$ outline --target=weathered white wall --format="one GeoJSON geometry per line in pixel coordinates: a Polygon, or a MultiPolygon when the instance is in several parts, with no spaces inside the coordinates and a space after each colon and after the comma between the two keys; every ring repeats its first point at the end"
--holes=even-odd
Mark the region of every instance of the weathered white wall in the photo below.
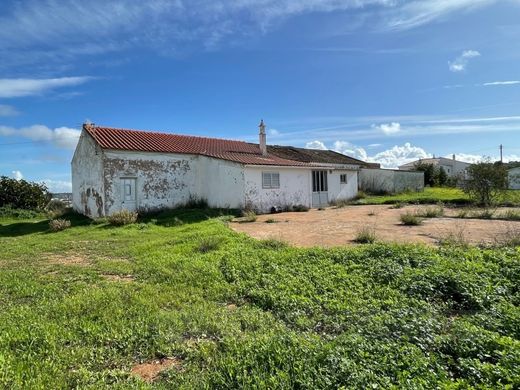
{"type": "Polygon", "coordinates": [[[375,169],[361,168],[359,172],[359,189],[363,191],[375,193],[380,193],[384,192],[389,193],[397,193],[407,191],[424,191],[424,173],[415,171],[404,171],[381,169],[375,169]]]}
{"type": "Polygon", "coordinates": [[[228,161],[211,158],[200,155],[199,159],[200,163],[198,186],[200,196],[208,201],[209,207],[224,208],[235,208],[239,209],[244,207],[244,193],[245,189],[244,170],[242,165],[228,161]]]}
{"type": "Polygon", "coordinates": [[[91,217],[100,217],[104,215],[104,199],[102,159],[103,152],[87,132],[83,131],[82,132],[71,163],[72,189],[72,202],[74,210],[91,217]]]}
{"type": "Polygon", "coordinates": [[[333,170],[332,173],[328,172],[328,182],[329,202],[352,199],[357,195],[358,189],[358,176],[357,171],[349,170],[333,170]],[[347,174],[347,184],[340,184],[340,174],[347,174]]]}
{"type": "Polygon", "coordinates": [[[105,213],[108,215],[125,208],[122,196],[121,178],[136,178],[137,210],[149,211],[164,208],[171,208],[186,203],[192,197],[200,197],[198,185],[199,165],[198,157],[192,155],[170,154],[124,151],[113,151],[105,150],[103,169],[103,179],[106,197],[105,206],[105,213]]]}
{"type": "Polygon", "coordinates": [[[296,168],[258,167],[246,166],[244,170],[245,194],[245,207],[251,207],[260,212],[269,212],[272,206],[276,206],[284,208],[288,206],[300,204],[311,207],[311,171],[307,169],[296,168]],[[278,172],[280,175],[280,189],[262,189],[262,172],[278,172]]]}
{"type": "Polygon", "coordinates": [[[508,171],[509,189],[518,190],[520,190],[520,167],[516,167],[518,168],[513,168],[508,171]]]}

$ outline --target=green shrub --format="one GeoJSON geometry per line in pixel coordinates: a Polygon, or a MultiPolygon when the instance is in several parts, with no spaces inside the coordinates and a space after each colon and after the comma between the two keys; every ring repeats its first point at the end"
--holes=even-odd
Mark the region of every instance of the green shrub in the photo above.
{"type": "Polygon", "coordinates": [[[45,206],[50,200],[50,196],[45,185],[24,180],[18,180],[9,178],[5,176],[0,176],[0,207],[8,206],[14,209],[43,210],[45,206]]]}
{"type": "Polygon", "coordinates": [[[268,224],[272,223],[275,223],[280,222],[272,218],[270,218],[266,220],[265,223],[270,223],[268,224]]]}
{"type": "Polygon", "coordinates": [[[289,245],[284,241],[280,239],[277,239],[271,238],[269,239],[260,240],[257,242],[257,246],[262,249],[271,249],[275,250],[284,249],[288,247],[289,245]]]}
{"type": "Polygon", "coordinates": [[[34,210],[16,209],[12,208],[9,206],[3,206],[5,207],[0,207],[0,218],[6,218],[27,219],[31,219],[36,218],[42,216],[40,213],[34,210]]]}
{"type": "Polygon", "coordinates": [[[401,221],[403,225],[410,226],[417,226],[421,224],[422,220],[419,216],[415,214],[410,212],[406,212],[406,213],[400,215],[400,221],[401,221]]]}
{"type": "Polygon", "coordinates": [[[49,227],[50,231],[55,232],[61,231],[67,229],[71,227],[71,223],[69,220],[61,219],[54,219],[49,221],[49,227]]]}
{"type": "Polygon", "coordinates": [[[377,238],[374,227],[364,226],[356,232],[356,235],[354,239],[354,242],[362,244],[370,244],[374,243],[377,239],[377,238]]]}
{"type": "Polygon", "coordinates": [[[399,209],[403,208],[405,204],[403,202],[397,201],[398,202],[393,202],[391,207],[389,208],[392,209],[399,209]]]}
{"type": "Polygon", "coordinates": [[[136,222],[138,217],[138,213],[136,212],[129,211],[125,209],[122,210],[117,212],[116,212],[109,216],[108,217],[107,219],[109,223],[110,224],[114,226],[120,226],[137,223],[136,222]]]}

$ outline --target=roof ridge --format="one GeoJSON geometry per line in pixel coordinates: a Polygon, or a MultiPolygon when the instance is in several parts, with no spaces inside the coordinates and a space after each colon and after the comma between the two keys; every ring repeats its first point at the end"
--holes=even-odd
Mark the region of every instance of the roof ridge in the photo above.
{"type": "Polygon", "coordinates": [[[98,125],[90,125],[89,128],[94,130],[99,129],[104,129],[128,132],[147,134],[151,134],[163,136],[176,136],[194,138],[212,140],[227,141],[232,142],[236,142],[248,144],[257,145],[257,144],[235,139],[224,138],[195,135],[182,134],[178,133],[173,133],[150,130],[132,129],[115,127],[98,125]]]}

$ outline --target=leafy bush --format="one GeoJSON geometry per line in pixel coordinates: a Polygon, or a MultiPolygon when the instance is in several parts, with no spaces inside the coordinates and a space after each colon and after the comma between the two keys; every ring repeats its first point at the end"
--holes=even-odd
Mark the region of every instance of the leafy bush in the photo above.
{"type": "Polygon", "coordinates": [[[12,179],[5,176],[0,176],[0,207],[4,207],[8,206],[17,209],[42,210],[48,202],[50,198],[50,196],[45,185],[21,180],[12,179]]]}
{"type": "Polygon", "coordinates": [[[493,163],[489,161],[486,161],[470,165],[467,170],[468,172],[468,178],[464,183],[463,190],[476,202],[481,205],[488,206],[496,203],[503,195],[507,189],[508,185],[508,173],[505,165],[499,162],[497,163],[493,163]]]}
{"type": "Polygon", "coordinates": [[[138,213],[123,209],[122,211],[116,212],[109,216],[108,217],[107,219],[109,223],[110,224],[114,226],[120,226],[137,223],[136,222],[138,217],[138,213]]]}
{"type": "Polygon", "coordinates": [[[406,212],[406,213],[400,215],[400,219],[403,225],[410,226],[417,226],[421,224],[422,224],[422,220],[419,216],[415,214],[410,212],[406,212]]]}
{"type": "Polygon", "coordinates": [[[71,227],[71,223],[69,220],[61,219],[54,219],[49,221],[49,227],[50,231],[55,232],[61,231],[71,227]]]}
{"type": "Polygon", "coordinates": [[[377,238],[374,227],[364,226],[356,232],[356,235],[354,239],[354,242],[364,244],[371,244],[375,242],[377,238]]]}

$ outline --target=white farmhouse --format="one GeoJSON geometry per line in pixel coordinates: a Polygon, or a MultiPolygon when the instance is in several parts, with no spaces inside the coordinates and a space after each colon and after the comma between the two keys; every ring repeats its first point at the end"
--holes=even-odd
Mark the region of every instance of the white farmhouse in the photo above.
{"type": "Polygon", "coordinates": [[[455,154],[451,159],[442,157],[421,159],[399,166],[399,170],[403,170],[408,171],[415,170],[416,165],[420,163],[428,164],[432,164],[437,167],[441,168],[442,167],[446,173],[448,177],[454,178],[463,179],[467,178],[467,169],[472,164],[460,161],[455,159],[455,154]]]}
{"type": "Polygon", "coordinates": [[[516,190],[520,190],[520,167],[516,167],[508,170],[508,177],[509,189],[516,190]]]}
{"type": "Polygon", "coordinates": [[[75,210],[91,217],[106,216],[123,209],[145,211],[175,207],[185,204],[191,199],[205,199],[210,207],[228,208],[253,208],[260,212],[268,212],[273,207],[284,207],[301,204],[310,207],[320,207],[332,201],[353,198],[358,191],[358,169],[372,165],[332,151],[312,150],[290,147],[266,145],[265,124],[260,123],[259,144],[229,140],[153,132],[110,128],[85,124],[72,161],[72,178],[73,206],[75,210]]]}

